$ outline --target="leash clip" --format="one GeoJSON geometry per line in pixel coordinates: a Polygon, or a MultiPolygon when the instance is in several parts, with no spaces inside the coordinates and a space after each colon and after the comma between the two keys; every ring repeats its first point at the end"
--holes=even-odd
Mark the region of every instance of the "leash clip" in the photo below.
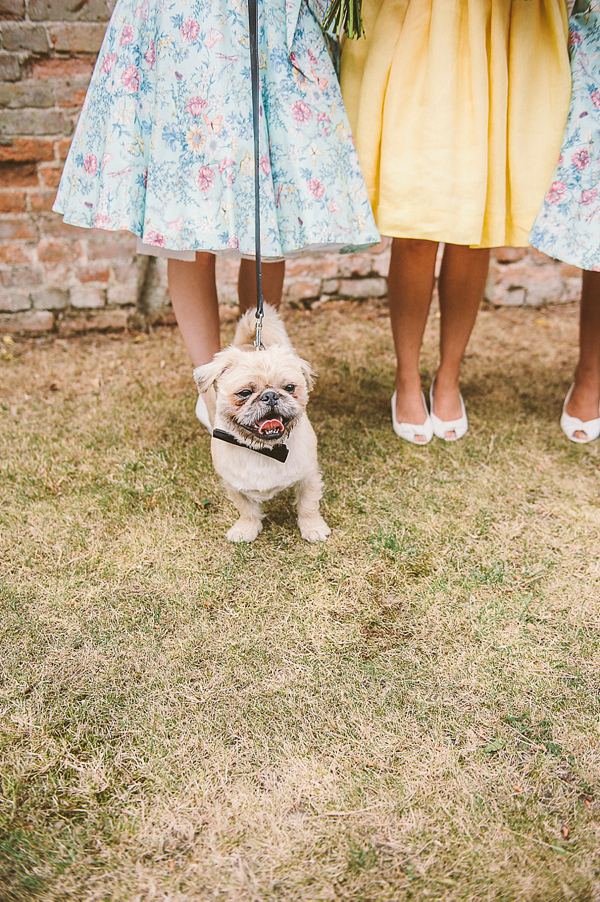
{"type": "Polygon", "coordinates": [[[254,344],[254,346],[257,350],[264,349],[264,346],[262,345],[261,336],[264,314],[261,309],[260,314],[257,310],[256,317],[256,334],[254,344]]]}

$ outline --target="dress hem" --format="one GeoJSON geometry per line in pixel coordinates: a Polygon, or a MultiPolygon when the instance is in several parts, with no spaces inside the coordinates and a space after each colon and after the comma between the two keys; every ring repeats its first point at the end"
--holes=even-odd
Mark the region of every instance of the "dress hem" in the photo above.
{"type": "Polygon", "coordinates": [[[553,260],[557,262],[573,266],[583,271],[588,271],[595,272],[600,271],[600,258],[597,264],[590,266],[589,263],[585,265],[581,258],[555,247],[545,246],[543,242],[537,242],[535,238],[534,240],[530,242],[532,247],[545,254],[553,260]]]}
{"type": "MultiPolygon", "coordinates": [[[[144,244],[142,236],[128,227],[116,228],[101,228],[79,223],[68,219],[66,214],[55,205],[52,210],[62,217],[65,224],[78,228],[84,228],[91,231],[112,233],[127,232],[136,238],[136,254],[179,260],[186,262],[194,262],[196,253],[209,253],[219,257],[233,259],[255,259],[255,253],[244,252],[237,248],[223,247],[171,248],[155,245],[144,244]]],[[[276,262],[297,257],[303,254],[324,253],[338,253],[342,254],[353,253],[369,249],[380,243],[379,239],[360,243],[344,242],[326,242],[307,244],[284,252],[276,256],[269,255],[262,252],[261,257],[266,262],[276,262]]]]}
{"type": "Polygon", "coordinates": [[[413,229],[410,235],[408,230],[387,229],[380,227],[380,232],[383,237],[411,240],[420,240],[481,249],[490,249],[498,247],[525,248],[530,247],[531,243],[526,239],[519,241],[516,240],[508,241],[507,240],[494,242],[490,241],[474,242],[466,240],[459,240],[455,237],[442,237],[440,232],[434,237],[428,234],[415,234],[413,229]]]}

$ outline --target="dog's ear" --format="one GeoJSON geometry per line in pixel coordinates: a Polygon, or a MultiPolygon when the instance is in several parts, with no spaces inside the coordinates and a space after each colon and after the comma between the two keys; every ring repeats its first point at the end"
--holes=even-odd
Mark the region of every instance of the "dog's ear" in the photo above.
{"type": "Polygon", "coordinates": [[[314,381],[316,374],[312,369],[309,363],[305,359],[300,358],[299,363],[300,361],[301,370],[306,382],[307,390],[311,391],[314,386],[314,381]]]}
{"type": "Polygon", "coordinates": [[[226,348],[215,355],[212,361],[208,363],[195,368],[193,372],[193,377],[198,389],[198,393],[204,393],[221,377],[226,370],[234,361],[235,353],[237,349],[230,348],[226,348]]]}

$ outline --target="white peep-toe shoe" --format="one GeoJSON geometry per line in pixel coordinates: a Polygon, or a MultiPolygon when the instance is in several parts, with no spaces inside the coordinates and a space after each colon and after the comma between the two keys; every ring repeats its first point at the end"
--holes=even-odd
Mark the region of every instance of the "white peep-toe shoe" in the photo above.
{"type": "Polygon", "coordinates": [[[434,392],[435,378],[430,386],[430,401],[431,419],[434,433],[437,437],[447,441],[457,441],[465,435],[468,430],[468,420],[464,402],[461,392],[459,396],[461,407],[461,415],[458,419],[450,421],[444,421],[434,414],[434,392]],[[451,433],[455,433],[452,437],[448,437],[447,433],[451,433]]]}
{"type": "Polygon", "coordinates": [[[212,427],[207,407],[204,399],[202,395],[198,395],[195,411],[197,418],[204,427],[212,434],[212,427]]]}
{"type": "Polygon", "coordinates": [[[566,408],[572,393],[574,385],[571,385],[564,402],[560,423],[561,428],[564,433],[572,442],[579,443],[587,443],[597,439],[600,435],[600,417],[587,421],[583,421],[566,413],[566,408]],[[578,432],[583,432],[585,436],[584,438],[579,437],[574,434],[578,432]]]}
{"type": "Polygon", "coordinates": [[[424,445],[430,442],[433,436],[433,431],[431,419],[428,412],[425,397],[423,393],[421,393],[424,409],[426,414],[426,418],[424,424],[411,424],[398,422],[396,418],[396,390],[394,392],[391,402],[392,423],[394,431],[398,436],[405,440],[418,445],[424,445]]]}

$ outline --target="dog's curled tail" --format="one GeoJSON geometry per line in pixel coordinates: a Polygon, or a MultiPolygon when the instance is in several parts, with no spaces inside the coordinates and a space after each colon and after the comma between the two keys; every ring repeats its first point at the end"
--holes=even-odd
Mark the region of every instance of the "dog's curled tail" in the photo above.
{"type": "MultiPolygon", "coordinates": [[[[261,340],[264,347],[278,346],[291,347],[291,343],[287,335],[282,318],[272,305],[264,303],[264,316],[261,336],[261,340]]],[[[237,325],[234,337],[233,344],[239,347],[246,345],[252,345],[256,336],[256,311],[252,308],[243,315],[237,325]]]]}

